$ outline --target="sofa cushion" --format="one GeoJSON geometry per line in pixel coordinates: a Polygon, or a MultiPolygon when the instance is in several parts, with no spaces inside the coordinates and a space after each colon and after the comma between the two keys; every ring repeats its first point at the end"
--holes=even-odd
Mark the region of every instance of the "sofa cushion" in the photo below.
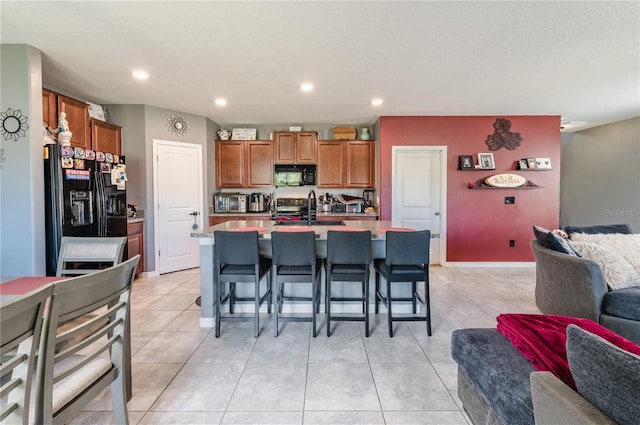
{"type": "Polygon", "coordinates": [[[573,325],[567,327],[567,352],[570,368],[578,389],[581,395],[604,413],[620,424],[637,424],[640,417],[640,356],[619,348],[600,337],[573,325]]]}
{"type": "Polygon", "coordinates": [[[574,233],[601,234],[614,233],[632,234],[631,228],[629,224],[610,224],[608,225],[580,226],[567,226],[563,228],[570,236],[574,233]]]}
{"type": "Polygon", "coordinates": [[[577,255],[574,249],[569,241],[565,239],[561,236],[540,226],[534,225],[533,230],[535,236],[538,242],[543,246],[549,249],[563,253],[571,255],[577,255]]]}
{"type": "Polygon", "coordinates": [[[632,320],[640,321],[640,286],[635,286],[627,288],[609,292],[605,294],[602,304],[602,311],[608,314],[632,320]]]}
{"type": "Polygon", "coordinates": [[[529,379],[529,375],[535,369],[506,338],[495,329],[461,329],[453,332],[451,342],[452,357],[471,381],[475,385],[501,421],[506,424],[534,424],[533,409],[529,379]]]}

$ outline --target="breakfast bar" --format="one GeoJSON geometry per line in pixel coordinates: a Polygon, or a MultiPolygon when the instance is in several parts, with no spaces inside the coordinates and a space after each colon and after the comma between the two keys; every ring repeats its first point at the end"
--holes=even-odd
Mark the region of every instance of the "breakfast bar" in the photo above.
{"type": "MultiPolygon", "coordinates": [[[[282,225],[270,220],[236,220],[223,223],[213,226],[198,232],[192,233],[192,237],[199,238],[201,262],[200,266],[201,286],[201,306],[200,327],[214,327],[214,303],[213,286],[214,256],[214,231],[218,230],[227,231],[258,231],[260,239],[259,240],[260,254],[267,257],[271,257],[271,232],[278,231],[307,231],[312,230],[316,235],[316,249],[318,257],[326,258],[327,234],[328,230],[350,231],[365,230],[371,231],[372,253],[373,258],[385,258],[385,235],[388,230],[406,231],[423,230],[422,228],[398,224],[390,221],[354,220],[345,221],[346,225],[319,225],[305,226],[302,221],[299,225],[282,225]]],[[[371,273],[372,279],[375,273],[371,273]]]]}

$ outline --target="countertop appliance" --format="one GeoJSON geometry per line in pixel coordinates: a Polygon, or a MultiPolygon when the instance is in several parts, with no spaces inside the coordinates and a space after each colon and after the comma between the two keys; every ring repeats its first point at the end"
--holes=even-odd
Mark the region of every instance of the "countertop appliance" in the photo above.
{"type": "MultiPolygon", "coordinates": [[[[125,156],[53,144],[44,147],[45,207],[46,249],[46,268],[48,276],[55,276],[59,253],[61,238],[65,236],[96,237],[127,236],[128,214],[126,195],[126,183],[122,181],[112,185],[112,170],[119,164],[125,164],[125,156]]],[[[123,260],[127,259],[127,247],[125,246],[123,260]]]]}
{"type": "Polygon", "coordinates": [[[243,213],[247,212],[247,195],[238,193],[225,193],[221,192],[214,195],[214,211],[217,213],[243,213]]]}
{"type": "Polygon", "coordinates": [[[249,204],[248,212],[264,212],[268,211],[270,203],[270,195],[265,195],[261,193],[253,193],[249,195],[249,201],[248,206],[249,204]]]}

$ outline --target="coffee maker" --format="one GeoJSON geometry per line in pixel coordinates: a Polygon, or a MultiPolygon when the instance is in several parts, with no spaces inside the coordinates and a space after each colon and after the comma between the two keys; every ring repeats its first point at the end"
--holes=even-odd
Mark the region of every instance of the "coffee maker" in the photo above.
{"type": "Polygon", "coordinates": [[[373,189],[367,189],[363,191],[364,206],[365,208],[374,206],[374,198],[375,190],[373,189]]]}
{"type": "Polygon", "coordinates": [[[248,205],[249,207],[249,212],[264,212],[268,211],[270,202],[270,196],[259,193],[253,193],[249,195],[249,201],[248,205]]]}

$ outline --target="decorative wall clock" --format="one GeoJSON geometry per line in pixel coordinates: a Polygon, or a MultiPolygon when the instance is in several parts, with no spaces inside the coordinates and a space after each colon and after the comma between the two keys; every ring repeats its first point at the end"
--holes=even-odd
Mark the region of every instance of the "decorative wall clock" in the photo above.
{"type": "Polygon", "coordinates": [[[189,131],[189,125],[187,120],[183,117],[177,115],[173,115],[167,119],[167,123],[168,131],[173,134],[178,136],[182,136],[186,135],[189,131]]]}
{"type": "Polygon", "coordinates": [[[24,137],[28,128],[27,120],[28,118],[21,113],[21,110],[14,110],[9,108],[4,112],[0,113],[0,120],[3,122],[0,128],[0,132],[6,141],[10,139],[17,141],[19,137],[24,137]]]}

